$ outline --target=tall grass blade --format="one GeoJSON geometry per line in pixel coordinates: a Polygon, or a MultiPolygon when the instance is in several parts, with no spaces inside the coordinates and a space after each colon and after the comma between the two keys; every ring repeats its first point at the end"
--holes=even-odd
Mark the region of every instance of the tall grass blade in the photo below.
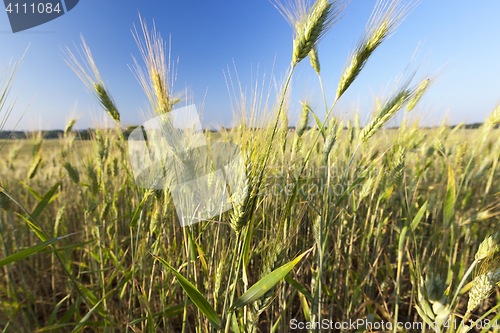
{"type": "Polygon", "coordinates": [[[257,282],[245,293],[237,300],[233,304],[229,309],[230,313],[231,312],[257,300],[265,294],[287,275],[304,256],[312,250],[312,248],[297,257],[293,260],[283,265],[269,274],[264,277],[257,282]]]}
{"type": "Polygon", "coordinates": [[[68,237],[70,235],[66,236],[65,236],[52,239],[20,251],[3,259],[0,260],[0,267],[2,267],[13,262],[18,261],[22,259],[32,255],[40,251],[46,247],[52,244],[61,239],[68,237]]]}
{"type": "Polygon", "coordinates": [[[182,287],[198,309],[203,313],[216,329],[220,329],[221,325],[220,319],[214,309],[206,299],[190,282],[162,258],[151,253],[151,255],[155,258],[172,272],[175,276],[182,287]]]}

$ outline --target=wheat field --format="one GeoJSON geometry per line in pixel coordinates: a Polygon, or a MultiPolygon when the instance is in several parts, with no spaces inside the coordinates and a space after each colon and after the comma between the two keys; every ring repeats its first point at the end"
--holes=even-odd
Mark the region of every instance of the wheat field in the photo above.
{"type": "MultiPolygon", "coordinates": [[[[397,1],[380,1],[356,47],[349,54],[332,104],[324,103],[327,118],[321,121],[306,100],[302,102],[299,122],[293,128],[289,123],[290,104],[288,90],[297,64],[308,61],[322,82],[318,44],[341,15],[345,2],[320,0],[313,3],[297,0],[294,5],[276,3],[294,30],[292,61],[276,99],[265,94],[247,99],[240,90],[230,87],[237,124],[233,128],[202,132],[210,148],[218,142],[237,144],[241,150],[244,185],[228,197],[233,207],[201,222],[182,227],[170,190],[138,187],[131,165],[128,148],[130,131],[121,127],[120,114],[83,38],[80,53],[68,48],[65,59],[116,125],[106,128],[96,125],[87,141],[73,128],[78,119],[72,119],[58,139],[46,140],[42,131],[27,133],[27,140],[8,140],[0,146],[0,326],[3,332],[378,332],[499,332],[500,232],[498,221],[500,186],[498,162],[500,157],[500,105],[477,129],[464,125],[423,128],[418,121],[419,101],[437,77],[404,76],[387,96],[381,96],[374,102],[371,119],[361,125],[359,112],[351,119],[340,117],[336,105],[378,48],[400,25],[414,4],[397,1]],[[396,115],[401,121],[397,127],[386,126],[396,115]]],[[[149,99],[153,116],[159,117],[190,103],[174,96],[164,40],[141,19],[142,29],[134,33],[145,64],[137,63],[137,77],[149,99]]],[[[193,156],[179,155],[176,161],[184,166],[191,165],[193,156]]],[[[14,66],[1,82],[8,93],[14,66]]],[[[8,117],[10,110],[1,99],[2,110],[8,117]]]]}

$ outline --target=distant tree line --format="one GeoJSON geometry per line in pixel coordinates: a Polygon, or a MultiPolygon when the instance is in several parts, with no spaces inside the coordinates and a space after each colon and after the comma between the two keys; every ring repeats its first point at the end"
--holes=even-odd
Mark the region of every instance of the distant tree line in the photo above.
{"type": "MultiPolygon", "coordinates": [[[[12,139],[26,139],[29,132],[19,131],[9,132],[11,131],[0,131],[0,139],[6,139],[10,137],[12,139]]],[[[92,137],[95,130],[90,128],[89,129],[72,131],[77,133],[77,139],[84,140],[90,140],[92,137]]],[[[47,131],[43,131],[45,139],[56,139],[63,136],[63,130],[51,130],[47,131]]],[[[480,127],[482,123],[465,124],[462,128],[469,129],[476,129],[480,127]]],[[[137,126],[128,126],[124,131],[124,137],[127,138],[130,134],[137,126]]],[[[293,131],[296,128],[292,126],[288,128],[293,131]]],[[[212,130],[204,130],[207,131],[216,132],[218,131],[212,130]]],[[[454,128],[456,126],[450,126],[450,128],[454,128]]],[[[227,130],[230,130],[230,128],[223,128],[227,130]]]]}

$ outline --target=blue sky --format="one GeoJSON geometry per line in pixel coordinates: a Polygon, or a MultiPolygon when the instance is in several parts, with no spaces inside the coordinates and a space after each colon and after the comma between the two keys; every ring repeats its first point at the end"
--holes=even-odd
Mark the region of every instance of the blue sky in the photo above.
{"type": "MultiPolygon", "coordinates": [[[[28,49],[11,95],[20,97],[5,129],[11,129],[31,101],[31,104],[19,126],[21,130],[63,128],[73,109],[80,119],[76,127],[82,129],[94,126],[94,121],[104,122],[103,112],[83,84],[64,61],[62,49],[68,46],[75,52],[82,33],[93,54],[97,65],[118,106],[124,126],[143,122],[142,111],[147,111],[147,99],[129,66],[133,65],[132,57],[141,58],[130,29],[139,25],[138,11],[151,28],[154,19],[157,29],[167,41],[171,38],[172,59],[179,59],[174,90],[179,92],[188,87],[196,104],[200,105],[204,98],[203,126],[232,125],[233,114],[223,71],[229,66],[231,74],[235,80],[234,62],[242,86],[248,93],[257,76],[262,80],[264,72],[268,83],[274,63],[274,74],[278,83],[286,72],[291,59],[293,30],[269,0],[244,1],[240,0],[82,0],[72,11],[50,22],[23,32],[12,34],[6,13],[0,14],[0,69],[5,69],[10,59],[17,60],[28,49]]],[[[389,91],[397,77],[408,69],[417,70],[417,79],[439,71],[438,79],[414,111],[427,125],[439,124],[447,114],[448,124],[482,122],[500,101],[500,22],[497,17],[500,12],[500,3],[496,0],[422,0],[391,38],[386,41],[370,59],[363,72],[343,97],[336,111],[340,117],[349,118],[357,107],[364,121],[369,116],[373,98],[389,91]]],[[[328,102],[333,99],[339,77],[351,50],[360,38],[376,0],[352,0],[347,7],[343,17],[319,44],[319,54],[328,102]]],[[[299,65],[294,75],[292,101],[290,108],[292,125],[300,107],[299,100],[308,96],[319,115],[325,115],[320,99],[318,80],[307,59],[299,65]]]]}

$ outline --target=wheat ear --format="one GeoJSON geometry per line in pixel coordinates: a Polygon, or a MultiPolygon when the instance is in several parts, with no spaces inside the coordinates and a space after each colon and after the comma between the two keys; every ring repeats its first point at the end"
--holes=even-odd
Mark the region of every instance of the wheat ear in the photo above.
{"type": "Polygon", "coordinates": [[[364,34],[352,53],[340,79],[336,95],[336,100],[338,100],[354,81],[357,77],[365,65],[367,61],[380,44],[390,36],[401,22],[408,10],[410,5],[405,6],[401,6],[399,0],[393,0],[387,1],[383,0],[378,2],[373,12],[364,34]]]}
{"type": "MultiPolygon", "coordinates": [[[[329,153],[330,155],[331,150],[337,139],[339,134],[338,125],[339,125],[337,119],[333,116],[328,123],[326,138],[323,146],[322,153],[322,157],[323,163],[327,164],[329,153]]],[[[340,125],[343,126],[343,124],[340,125]]]]}
{"type": "Polygon", "coordinates": [[[144,62],[147,68],[145,72],[134,57],[134,62],[136,66],[136,75],[138,80],[146,94],[155,113],[158,115],[171,111],[173,105],[180,100],[173,98],[171,92],[172,88],[171,84],[175,79],[170,77],[171,72],[170,61],[170,49],[168,61],[166,53],[166,45],[162,37],[157,31],[153,21],[153,30],[149,32],[147,25],[139,15],[143,37],[140,36],[134,25],[133,35],[139,49],[144,62]]]}
{"type": "Polygon", "coordinates": [[[279,1],[275,1],[275,5],[292,27],[294,31],[292,65],[295,66],[310,53],[320,40],[328,31],[336,21],[336,19],[345,6],[345,4],[335,0],[331,3],[327,0],[316,0],[310,8],[307,2],[302,0],[296,0],[292,2],[289,2],[285,5],[279,1]]]}
{"type": "Polygon", "coordinates": [[[469,294],[469,299],[467,307],[467,312],[471,312],[478,306],[480,302],[488,297],[491,293],[494,287],[499,283],[500,279],[500,269],[496,269],[495,271],[490,271],[486,273],[480,275],[475,278],[473,282],[473,285],[469,294]]]}
{"type": "Polygon", "coordinates": [[[482,260],[500,251],[500,231],[497,231],[497,232],[490,236],[486,237],[480,245],[476,253],[475,258],[478,261],[482,260]]]}
{"type": "Polygon", "coordinates": [[[77,169],[73,167],[71,163],[67,161],[66,160],[63,164],[63,166],[66,170],[67,171],[70,178],[75,184],[79,184],[80,179],[78,170],[77,169]]]}
{"type": "Polygon", "coordinates": [[[108,114],[120,125],[120,115],[112,98],[101,77],[94,60],[92,54],[83,37],[81,37],[82,43],[82,49],[83,55],[79,52],[80,56],[83,60],[83,65],[67,47],[66,52],[66,58],[65,60],[82,81],[91,93],[99,102],[108,114]]]}
{"type": "Polygon", "coordinates": [[[66,136],[72,131],[74,124],[75,126],[76,120],[76,119],[71,119],[67,124],[64,130],[64,137],[68,137],[66,136]]]}
{"type": "Polygon", "coordinates": [[[397,93],[387,100],[383,106],[381,105],[377,107],[377,111],[372,119],[368,125],[364,127],[360,133],[360,142],[363,143],[367,141],[371,137],[391,119],[408,101],[414,94],[414,89],[408,89],[406,83],[404,87],[398,90],[397,93]]]}

